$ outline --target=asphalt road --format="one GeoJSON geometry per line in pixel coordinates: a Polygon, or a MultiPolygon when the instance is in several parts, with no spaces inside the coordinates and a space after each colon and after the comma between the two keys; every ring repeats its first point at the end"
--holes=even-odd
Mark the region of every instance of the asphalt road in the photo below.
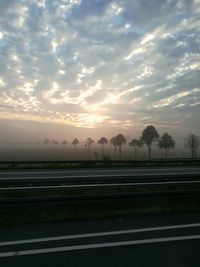
{"type": "Polygon", "coordinates": [[[88,187],[127,186],[131,185],[133,183],[138,186],[143,185],[159,185],[164,183],[175,184],[182,184],[191,183],[196,184],[200,183],[200,167],[167,167],[163,168],[124,168],[90,169],[62,170],[44,170],[4,171],[0,172],[0,191],[31,190],[55,188],[55,189],[64,188],[88,187]]]}
{"type": "Polygon", "coordinates": [[[110,220],[86,221],[29,225],[23,225],[11,227],[0,227],[0,267],[23,267],[27,266],[32,267],[52,267],[56,266],[79,267],[85,266],[90,267],[140,267],[144,266],[153,267],[159,266],[166,267],[200,267],[200,214],[189,213],[180,214],[145,216],[124,219],[120,218],[110,220]]]}
{"type": "Polygon", "coordinates": [[[105,176],[109,177],[110,176],[133,176],[138,177],[146,175],[152,176],[161,175],[169,175],[176,174],[174,175],[189,174],[200,174],[200,167],[172,167],[154,168],[147,167],[143,168],[114,168],[88,169],[66,170],[61,169],[53,170],[49,169],[45,170],[34,170],[26,171],[28,170],[20,171],[0,171],[0,178],[33,178],[31,177],[38,178],[47,178],[56,177],[60,178],[65,177],[63,178],[70,177],[84,177],[105,176]]]}

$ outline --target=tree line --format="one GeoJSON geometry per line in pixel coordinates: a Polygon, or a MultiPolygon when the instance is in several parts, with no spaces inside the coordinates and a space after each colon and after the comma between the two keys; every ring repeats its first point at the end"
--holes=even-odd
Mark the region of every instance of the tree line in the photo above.
{"type": "MultiPolygon", "coordinates": [[[[152,125],[148,125],[142,132],[141,136],[138,138],[134,138],[127,144],[134,149],[134,153],[135,159],[137,158],[139,149],[145,145],[147,148],[148,158],[151,159],[153,145],[156,145],[159,149],[163,149],[165,152],[165,157],[168,158],[168,153],[170,149],[175,149],[176,144],[171,135],[166,132],[160,136],[156,128],[152,125]]],[[[113,146],[115,155],[117,152],[121,159],[122,153],[122,148],[127,142],[127,141],[124,135],[120,133],[120,134],[114,136],[109,140],[105,137],[101,137],[97,142],[97,144],[102,145],[102,151],[105,156],[105,146],[109,143],[113,146]]],[[[200,146],[200,138],[193,134],[191,134],[184,138],[184,146],[189,149],[191,154],[191,158],[197,158],[198,150],[200,146]]],[[[88,151],[90,151],[91,147],[95,142],[91,137],[88,137],[84,144],[88,151]]],[[[74,138],[71,144],[75,147],[81,142],[77,139],[79,138],[74,138]]],[[[49,139],[45,139],[43,143],[46,145],[50,144],[51,142],[49,139]]],[[[65,140],[60,143],[65,146],[68,142],[65,140]]],[[[59,144],[59,142],[52,140],[53,145],[59,144]]]]}

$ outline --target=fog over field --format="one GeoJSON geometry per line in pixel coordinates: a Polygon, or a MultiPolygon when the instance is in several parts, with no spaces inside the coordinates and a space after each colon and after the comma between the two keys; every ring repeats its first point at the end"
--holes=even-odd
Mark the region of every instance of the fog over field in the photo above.
{"type": "MultiPolygon", "coordinates": [[[[103,136],[110,139],[120,133],[124,135],[128,143],[134,138],[140,138],[143,130],[147,125],[154,125],[160,136],[166,132],[170,134],[176,143],[176,150],[170,150],[169,155],[183,156],[188,154],[183,145],[183,140],[189,134],[200,135],[200,11],[200,0],[153,0],[149,1],[117,0],[28,0],[11,0],[0,2],[0,155],[1,159],[8,158],[20,159],[24,157],[37,159],[45,157],[54,159],[94,158],[94,150],[100,150],[100,145],[92,146],[90,154],[85,155],[84,142],[88,136],[97,141],[103,136]],[[69,140],[65,150],[60,146],[49,151],[42,144],[45,138],[58,141],[69,140]],[[75,153],[70,144],[76,136],[80,141],[80,151],[75,153]],[[3,148],[14,148],[12,152],[3,148]],[[24,144],[31,142],[36,145],[30,145],[24,144]]],[[[128,150],[121,156],[131,158],[131,148],[126,144],[123,150],[128,150]]],[[[155,157],[163,155],[156,147],[152,152],[155,157]]],[[[145,147],[140,149],[142,153],[146,156],[145,147]]]]}
{"type": "MultiPolygon", "coordinates": [[[[0,150],[0,161],[12,161],[19,160],[26,161],[36,160],[34,161],[41,160],[41,161],[50,160],[52,161],[57,160],[102,160],[103,156],[102,149],[95,146],[88,153],[85,147],[79,148],[73,149],[75,148],[53,148],[49,149],[45,148],[15,148],[4,148],[0,150]],[[95,152],[98,154],[96,158],[95,152]]],[[[122,149],[122,156],[120,159],[117,152],[116,155],[109,145],[105,150],[105,155],[109,154],[111,160],[135,160],[134,152],[133,149],[127,147],[127,146],[122,149]]],[[[189,151],[181,150],[174,151],[170,151],[169,158],[180,157],[178,158],[190,157],[189,151]]],[[[139,152],[136,160],[144,160],[148,159],[147,149],[144,146],[139,152]]],[[[155,148],[152,152],[152,158],[165,158],[164,151],[159,151],[155,148]]]]}

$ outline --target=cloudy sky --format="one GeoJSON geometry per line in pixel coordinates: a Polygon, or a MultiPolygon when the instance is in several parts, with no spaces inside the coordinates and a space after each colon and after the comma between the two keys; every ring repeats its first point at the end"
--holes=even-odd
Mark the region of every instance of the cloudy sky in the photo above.
{"type": "Polygon", "coordinates": [[[191,132],[199,134],[200,128],[200,0],[77,0],[0,0],[0,126],[1,136],[14,138],[23,134],[47,135],[52,133],[57,136],[74,134],[78,136],[82,133],[87,136],[90,132],[96,136],[101,133],[110,134],[120,132],[136,134],[148,124],[153,124],[163,132],[166,128],[169,132],[186,134],[191,132]]]}

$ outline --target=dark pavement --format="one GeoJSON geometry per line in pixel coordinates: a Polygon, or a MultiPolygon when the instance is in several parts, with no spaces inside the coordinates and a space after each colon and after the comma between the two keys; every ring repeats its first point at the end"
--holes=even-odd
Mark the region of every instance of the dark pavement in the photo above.
{"type": "Polygon", "coordinates": [[[186,213],[183,214],[140,216],[132,218],[121,218],[106,220],[82,221],[77,222],[55,223],[28,225],[23,225],[0,228],[0,267],[49,266],[65,266],[69,267],[90,266],[122,267],[143,266],[193,267],[200,267],[200,213],[186,213]],[[11,244],[1,243],[8,241],[19,241],[19,244],[11,244]],[[28,255],[17,256],[15,252],[28,253],[28,255]],[[64,250],[69,249],[71,250],[59,252],[56,250],[64,250]],[[11,252],[7,258],[5,252],[11,252]]]}
{"type": "Polygon", "coordinates": [[[124,176],[137,176],[150,175],[154,175],[154,176],[163,174],[166,175],[175,174],[179,175],[184,174],[200,174],[200,167],[166,167],[160,168],[148,167],[143,168],[111,168],[103,169],[105,168],[97,169],[82,169],[78,168],[73,170],[65,170],[61,169],[53,170],[49,169],[43,170],[31,170],[15,171],[17,170],[9,171],[0,171],[0,179],[7,178],[43,178],[48,177],[46,178],[56,177],[60,178],[65,177],[63,178],[70,177],[79,177],[108,176],[119,176],[117,175],[124,176]]]}

